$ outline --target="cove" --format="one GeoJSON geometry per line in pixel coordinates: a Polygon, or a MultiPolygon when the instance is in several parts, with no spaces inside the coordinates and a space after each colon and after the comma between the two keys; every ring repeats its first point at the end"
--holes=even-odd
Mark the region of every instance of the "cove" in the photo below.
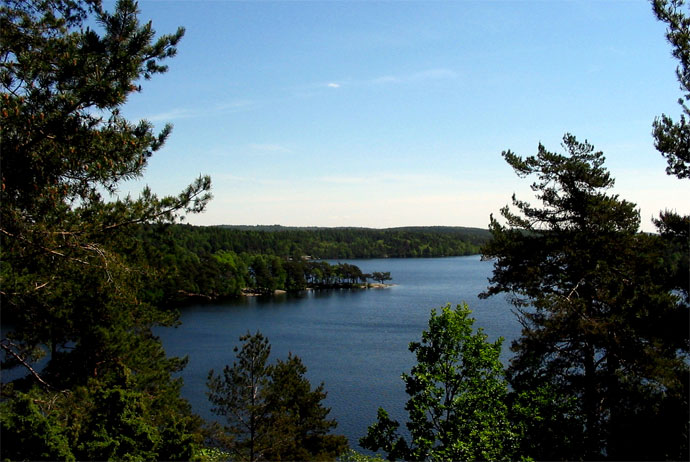
{"type": "Polygon", "coordinates": [[[211,369],[218,371],[235,360],[233,349],[242,334],[259,330],[272,342],[271,359],[284,358],[291,352],[301,357],[308,370],[307,375],[313,386],[323,382],[328,393],[325,404],[331,408],[330,417],[339,421],[335,433],[346,435],[352,448],[359,449],[357,441],[375,419],[378,406],[384,407],[394,419],[405,422],[404,406],[407,398],[400,375],[413,367],[414,358],[407,348],[409,343],[420,339],[422,330],[426,328],[431,309],[450,303],[454,305],[467,301],[476,320],[475,328],[482,327],[491,340],[504,336],[503,361],[509,360],[509,343],[520,334],[520,327],[505,298],[497,296],[481,301],[476,296],[486,288],[493,269],[493,262],[481,261],[479,256],[424,259],[381,259],[340,261],[358,265],[363,272],[390,271],[394,286],[383,289],[350,289],[315,291],[266,297],[248,297],[216,304],[191,305],[181,310],[181,325],[175,328],[160,328],[155,332],[162,340],[167,353],[172,356],[188,356],[190,362],[181,374],[185,384],[181,394],[191,402],[194,411],[207,419],[215,419],[205,395],[207,373],[211,369]]]}

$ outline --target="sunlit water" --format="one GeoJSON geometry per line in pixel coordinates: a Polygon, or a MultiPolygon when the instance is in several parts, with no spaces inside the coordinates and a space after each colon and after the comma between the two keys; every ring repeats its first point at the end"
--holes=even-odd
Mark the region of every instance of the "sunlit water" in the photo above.
{"type": "Polygon", "coordinates": [[[365,272],[390,271],[395,285],[385,289],[321,291],[271,297],[250,297],[220,304],[195,305],[182,309],[180,327],[157,330],[169,355],[189,357],[189,363],[182,374],[184,381],[183,395],[191,402],[195,412],[206,418],[214,418],[205,394],[207,373],[211,369],[220,370],[234,360],[233,348],[242,334],[259,330],[270,339],[273,359],[286,357],[289,351],[301,357],[308,370],[307,375],[313,385],[324,382],[328,396],[324,403],[332,409],[330,416],[338,421],[336,432],[347,436],[352,447],[358,448],[357,441],[374,421],[378,407],[382,405],[397,421],[405,422],[404,406],[407,398],[400,375],[412,367],[414,358],[408,349],[408,343],[419,339],[427,324],[431,309],[447,304],[468,303],[476,320],[475,327],[482,327],[492,341],[501,336],[505,338],[503,360],[509,359],[509,342],[519,335],[520,327],[505,299],[500,296],[481,301],[476,296],[486,288],[493,263],[480,261],[479,256],[428,259],[392,259],[350,260],[365,272]]]}

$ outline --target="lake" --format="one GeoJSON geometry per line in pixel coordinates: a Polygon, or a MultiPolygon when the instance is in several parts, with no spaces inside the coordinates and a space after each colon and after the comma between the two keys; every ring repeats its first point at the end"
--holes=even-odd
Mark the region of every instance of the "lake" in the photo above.
{"type": "Polygon", "coordinates": [[[492,341],[500,336],[506,338],[502,359],[508,361],[510,341],[519,335],[521,328],[504,297],[496,296],[488,300],[478,300],[477,295],[485,289],[493,268],[492,262],[481,261],[479,256],[425,259],[382,259],[341,261],[359,266],[364,273],[391,271],[393,287],[382,289],[312,291],[296,295],[289,294],[270,297],[248,297],[219,304],[193,305],[181,310],[181,326],[157,330],[169,355],[189,357],[189,364],[182,373],[185,383],[182,393],[191,403],[195,412],[208,419],[213,419],[205,393],[205,383],[209,369],[220,370],[235,359],[233,348],[242,334],[259,330],[270,339],[273,360],[287,357],[288,351],[301,357],[308,370],[307,375],[313,386],[323,381],[328,395],[324,403],[331,409],[330,417],[338,421],[337,433],[346,435],[352,448],[359,449],[357,441],[375,419],[378,406],[384,407],[392,417],[403,424],[406,419],[404,408],[407,398],[400,375],[413,367],[414,357],[408,350],[409,343],[420,339],[422,330],[426,329],[431,309],[467,301],[476,319],[475,327],[482,327],[492,341]]]}

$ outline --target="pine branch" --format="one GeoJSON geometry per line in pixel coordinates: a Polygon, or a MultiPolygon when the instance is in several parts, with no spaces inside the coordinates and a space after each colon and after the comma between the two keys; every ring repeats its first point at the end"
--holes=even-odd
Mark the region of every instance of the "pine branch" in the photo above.
{"type": "Polygon", "coordinates": [[[5,338],[0,343],[0,347],[13,357],[25,367],[38,382],[48,389],[53,390],[57,390],[57,388],[49,384],[42,378],[38,372],[27,363],[25,359],[21,357],[18,353],[14,351],[11,347],[18,348],[16,344],[5,338]]]}

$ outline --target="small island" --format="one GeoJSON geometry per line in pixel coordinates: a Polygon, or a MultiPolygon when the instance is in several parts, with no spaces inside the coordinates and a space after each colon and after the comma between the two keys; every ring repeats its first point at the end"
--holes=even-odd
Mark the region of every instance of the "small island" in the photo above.
{"type": "Polygon", "coordinates": [[[390,272],[383,272],[363,273],[358,266],[347,263],[332,264],[325,261],[315,261],[304,258],[283,260],[279,258],[271,258],[269,266],[263,258],[254,259],[254,264],[247,266],[247,277],[243,279],[251,284],[242,288],[240,295],[245,296],[275,295],[313,290],[344,289],[374,289],[392,287],[385,282],[392,280],[390,272]]]}

